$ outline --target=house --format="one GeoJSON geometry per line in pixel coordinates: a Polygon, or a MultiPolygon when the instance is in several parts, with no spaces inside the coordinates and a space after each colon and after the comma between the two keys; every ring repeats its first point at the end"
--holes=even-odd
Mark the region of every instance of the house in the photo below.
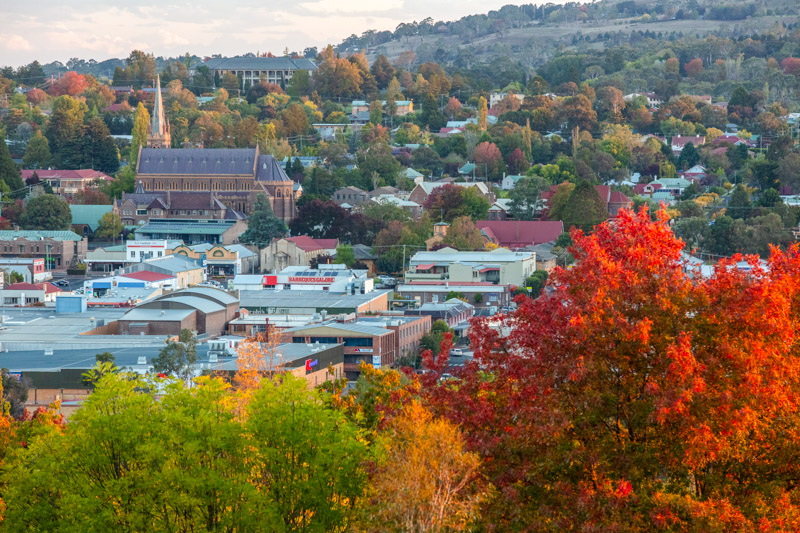
{"type": "Polygon", "coordinates": [[[352,247],[356,261],[367,267],[368,275],[372,276],[375,274],[377,257],[372,252],[371,247],[361,244],[354,244],[352,247]]]}
{"type": "MultiPolygon", "coordinates": [[[[606,206],[608,215],[611,218],[616,217],[620,209],[631,209],[633,201],[623,193],[613,190],[607,185],[596,185],[595,188],[606,206]]],[[[548,191],[544,191],[541,196],[544,201],[549,203],[549,201],[555,193],[557,189],[558,185],[552,185],[548,191]]]]}
{"type": "Polygon", "coordinates": [[[91,189],[96,190],[102,182],[109,181],[113,181],[113,178],[102,172],[89,169],[70,170],[50,169],[25,169],[20,171],[22,179],[27,183],[35,175],[43,182],[47,182],[52,188],[54,193],[66,200],[71,201],[77,194],[85,189],[91,189]]]}
{"type": "Polygon", "coordinates": [[[623,96],[623,100],[626,102],[630,102],[635,98],[640,96],[646,99],[648,107],[655,107],[663,104],[663,100],[659,98],[656,94],[651,92],[645,93],[638,93],[634,92],[623,96]]]}
{"type": "Polygon", "coordinates": [[[331,123],[315,123],[311,125],[319,134],[321,140],[326,141],[334,140],[338,136],[343,135],[349,124],[331,123]]]}
{"type": "Polygon", "coordinates": [[[501,188],[504,190],[510,190],[514,189],[518,181],[527,176],[519,175],[504,175],[501,184],[501,188]]]}
{"type": "Polygon", "coordinates": [[[476,222],[476,226],[489,241],[503,248],[507,248],[511,250],[521,250],[528,246],[550,242],[554,242],[564,231],[563,221],[518,221],[514,220],[506,221],[480,220],[476,222]]]}
{"type": "Polygon", "coordinates": [[[100,221],[104,215],[113,211],[114,205],[86,205],[70,204],[69,207],[72,214],[72,228],[76,233],[85,237],[94,236],[95,231],[99,228],[100,221]]]}
{"type": "Polygon", "coordinates": [[[287,156],[283,158],[280,162],[284,169],[288,169],[289,165],[293,165],[295,161],[299,161],[304,169],[310,169],[316,167],[320,162],[320,158],[316,156],[292,156],[291,158],[287,156]]]}
{"type": "MultiPolygon", "coordinates": [[[[493,108],[503,100],[508,94],[507,92],[491,92],[489,100],[489,109],[493,108]]],[[[519,102],[521,105],[524,101],[525,95],[520,93],[511,93],[519,102]]]]}
{"type": "Polygon", "coordinates": [[[390,186],[383,186],[375,189],[369,192],[368,194],[370,198],[375,198],[379,196],[386,195],[397,195],[401,192],[398,188],[390,186]]]}
{"type": "Polygon", "coordinates": [[[424,179],[424,175],[420,173],[412,168],[408,167],[400,174],[416,183],[419,183],[419,181],[424,179]]]}
{"type": "Polygon", "coordinates": [[[732,134],[726,134],[715,138],[712,142],[717,146],[723,143],[728,143],[732,144],[736,146],[743,144],[749,147],[753,147],[754,145],[751,141],[739,138],[738,135],[732,134]]]}
{"type": "Polygon", "coordinates": [[[435,251],[418,252],[412,256],[409,269],[405,274],[405,282],[422,281],[486,282],[502,285],[521,286],[525,279],[536,270],[535,253],[516,251],[500,248],[490,251],[457,251],[449,246],[435,251]]]}
{"type": "Polygon", "coordinates": [[[355,206],[368,201],[370,196],[365,191],[353,186],[348,186],[343,188],[342,188],[335,191],[332,198],[335,203],[341,206],[346,203],[351,206],[355,206]]]}
{"type": "Polygon", "coordinates": [[[88,244],[87,239],[71,231],[45,230],[0,230],[0,258],[15,258],[19,257],[30,258],[35,257],[45,259],[45,270],[62,270],[75,265],[84,259],[88,250],[88,244]]]}
{"type": "Polygon", "coordinates": [[[7,259],[0,259],[0,270],[7,272],[15,272],[19,274],[23,277],[23,281],[30,283],[40,283],[48,280],[52,278],[51,272],[47,271],[45,267],[45,260],[42,258],[9,258],[7,259]]]}
{"type": "Polygon", "coordinates": [[[372,201],[379,204],[390,204],[400,208],[407,212],[412,218],[417,218],[421,216],[422,212],[422,206],[419,204],[410,200],[404,200],[395,195],[385,194],[372,198],[372,201]]]}
{"type": "Polygon", "coordinates": [[[308,267],[313,259],[323,255],[333,255],[338,245],[338,239],[316,239],[306,236],[291,237],[276,239],[268,246],[261,250],[260,263],[262,272],[278,272],[290,266],[299,266],[308,267]]]}
{"type": "Polygon", "coordinates": [[[673,136],[671,139],[671,148],[674,154],[679,154],[687,144],[692,143],[694,147],[698,147],[705,144],[705,136],[696,135],[694,136],[673,136]]]}
{"type": "Polygon", "coordinates": [[[47,282],[36,284],[25,282],[20,282],[4,286],[0,292],[0,300],[4,306],[18,306],[43,305],[46,303],[54,303],[56,296],[65,292],[59,287],[51,283],[47,282]]]}
{"type": "MultiPolygon", "coordinates": [[[[231,58],[212,58],[205,61],[202,66],[207,67],[212,75],[217,75],[221,78],[226,74],[231,74],[237,77],[242,84],[241,89],[245,89],[249,86],[256,85],[262,81],[286,87],[296,72],[301,71],[307,72],[310,77],[314,76],[317,70],[317,66],[312,60],[298,57],[233,57],[231,58]]],[[[196,67],[190,70],[190,75],[194,76],[197,71],[196,67]]]]}
{"type": "Polygon", "coordinates": [[[511,206],[512,200],[507,198],[498,198],[489,209],[487,216],[487,220],[508,220],[512,218],[511,211],[511,206]]]}
{"type": "Polygon", "coordinates": [[[476,168],[476,165],[473,163],[466,163],[458,169],[458,174],[462,176],[474,176],[476,168]]]}
{"type": "Polygon", "coordinates": [[[649,196],[652,198],[653,193],[654,193],[662,188],[662,185],[659,183],[654,183],[642,183],[638,184],[634,187],[634,191],[637,195],[642,196],[649,196]]]}
{"type": "MultiPolygon", "coordinates": [[[[448,184],[445,182],[423,182],[416,185],[409,195],[409,200],[423,206],[429,196],[434,190],[448,184]]],[[[455,182],[451,184],[461,187],[474,187],[478,192],[482,196],[488,199],[490,204],[494,202],[495,198],[486,184],[481,182],[472,182],[468,183],[460,182],[455,182]]]]}
{"type": "Polygon", "coordinates": [[[695,165],[684,172],[680,173],[680,176],[689,181],[701,181],[708,177],[707,169],[701,165],[695,165]]]}
{"type": "Polygon", "coordinates": [[[651,182],[650,185],[660,185],[659,192],[665,192],[670,194],[673,196],[680,196],[686,188],[690,186],[691,182],[683,178],[661,178],[651,182]]]}
{"type": "MultiPolygon", "coordinates": [[[[462,300],[454,298],[447,300],[441,299],[440,295],[446,290],[448,294],[452,292],[460,292],[449,290],[449,287],[437,288],[429,286],[433,291],[415,291],[424,287],[420,286],[410,289],[406,294],[421,304],[415,309],[405,311],[405,315],[416,316],[429,316],[431,321],[443,320],[452,328],[456,329],[468,322],[474,315],[475,309],[473,305],[462,300]]],[[[476,292],[463,293],[465,299],[474,299],[474,295],[484,293],[476,292]]],[[[497,285],[491,288],[497,289],[497,285]]],[[[453,287],[462,289],[465,287],[453,287]]]]}
{"type": "MultiPolygon", "coordinates": [[[[395,116],[401,117],[414,112],[412,100],[396,100],[394,103],[396,107],[395,116]]],[[[354,100],[351,105],[351,113],[355,114],[364,112],[369,113],[370,103],[363,100],[354,100]]],[[[385,100],[380,102],[383,110],[387,109],[387,103],[385,100]]]]}

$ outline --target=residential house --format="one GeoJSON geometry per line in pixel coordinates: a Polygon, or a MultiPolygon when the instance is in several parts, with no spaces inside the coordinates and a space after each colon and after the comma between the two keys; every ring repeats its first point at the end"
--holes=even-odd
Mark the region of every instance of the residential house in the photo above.
{"type": "MultiPolygon", "coordinates": [[[[423,182],[416,185],[409,195],[409,200],[423,206],[429,196],[434,190],[448,184],[445,182],[423,182]]],[[[489,200],[490,204],[494,203],[495,199],[494,195],[486,184],[482,182],[472,182],[468,183],[462,182],[454,182],[451,184],[461,187],[474,187],[478,192],[482,196],[489,200]]]]}
{"type": "Polygon", "coordinates": [[[278,272],[290,266],[309,266],[312,259],[325,255],[333,255],[338,245],[338,239],[316,239],[306,236],[291,237],[276,239],[268,246],[262,249],[260,263],[262,272],[278,272]]]}
{"type": "MultiPolygon", "coordinates": [[[[0,259],[0,270],[7,272],[15,272],[19,274],[23,277],[23,281],[30,283],[40,283],[48,280],[52,278],[51,272],[47,271],[45,267],[45,260],[42,258],[19,258],[0,259]]],[[[0,282],[3,280],[0,277],[0,282]]]]}
{"type": "Polygon", "coordinates": [[[504,175],[501,184],[501,188],[504,190],[510,190],[514,189],[518,181],[527,176],[523,175],[504,175]]]}
{"type": "Polygon", "coordinates": [[[77,194],[85,189],[91,189],[96,190],[100,184],[106,181],[112,181],[113,178],[102,172],[89,169],[70,170],[52,169],[22,169],[21,176],[26,183],[36,174],[40,181],[49,183],[54,193],[64,199],[71,201],[77,194]]]}
{"type": "Polygon", "coordinates": [[[702,181],[708,177],[708,173],[705,167],[701,165],[695,165],[689,169],[685,171],[680,173],[680,177],[682,177],[687,180],[691,182],[696,181],[702,181]]]}
{"type": "Polygon", "coordinates": [[[321,140],[326,141],[335,140],[336,137],[342,135],[346,130],[349,124],[333,123],[315,123],[311,126],[319,133],[321,140]]]}
{"type": "Polygon", "coordinates": [[[388,194],[384,194],[372,198],[372,201],[379,204],[390,204],[400,208],[407,212],[410,217],[417,218],[421,216],[423,207],[419,204],[410,200],[404,200],[397,196],[388,194]]]}
{"type": "MultiPolygon", "coordinates": [[[[609,185],[596,185],[595,188],[606,206],[608,217],[612,218],[616,217],[620,209],[630,209],[633,203],[631,199],[621,192],[613,190],[609,185]]],[[[544,201],[548,203],[557,190],[558,185],[552,185],[548,191],[544,191],[541,196],[544,201]]]]}
{"type": "Polygon", "coordinates": [[[663,100],[654,93],[650,92],[646,93],[639,93],[635,92],[623,96],[623,100],[626,102],[630,102],[636,97],[640,96],[645,98],[647,102],[647,107],[656,107],[663,104],[663,100]]]}
{"type": "Polygon", "coordinates": [[[0,258],[14,258],[18,257],[33,258],[44,258],[46,270],[63,270],[75,265],[84,259],[88,250],[88,244],[87,239],[71,231],[43,230],[0,230],[0,258]]]}
{"type": "Polygon", "coordinates": [[[369,200],[369,196],[367,192],[351,185],[346,187],[342,188],[335,191],[332,198],[335,203],[344,207],[345,204],[351,208],[366,202],[369,200]]]}
{"type": "Polygon", "coordinates": [[[696,135],[694,136],[673,136],[671,139],[671,148],[674,154],[679,154],[687,144],[692,143],[695,148],[705,144],[706,140],[705,136],[696,135]]]}
{"type": "MultiPolygon", "coordinates": [[[[395,100],[396,111],[395,116],[401,117],[413,113],[413,100],[395,100]]],[[[370,108],[370,102],[362,100],[354,100],[351,105],[351,114],[358,114],[366,112],[368,115],[370,108]]],[[[387,103],[385,100],[381,102],[381,106],[385,111],[387,103]]]]}
{"type": "Polygon", "coordinates": [[[686,179],[678,177],[680,178],[665,178],[657,179],[651,182],[650,185],[660,185],[659,192],[666,192],[676,197],[680,196],[686,188],[690,186],[691,182],[686,179]]]}
{"type": "Polygon", "coordinates": [[[520,250],[530,246],[555,241],[564,231],[563,221],[518,221],[514,220],[506,221],[478,220],[475,225],[489,241],[503,248],[507,248],[511,250],[520,250]]]}
{"type": "Polygon", "coordinates": [[[512,218],[511,207],[512,200],[508,198],[498,198],[489,209],[487,216],[487,220],[508,220],[512,218]]]}

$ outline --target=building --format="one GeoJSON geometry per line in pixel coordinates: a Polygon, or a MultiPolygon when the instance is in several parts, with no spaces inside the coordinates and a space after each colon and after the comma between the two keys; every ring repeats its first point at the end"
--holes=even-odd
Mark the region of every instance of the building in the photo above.
{"type": "Polygon", "coordinates": [[[0,259],[0,270],[7,272],[15,272],[21,275],[26,283],[40,283],[48,280],[52,278],[52,274],[45,269],[45,260],[41,258],[11,258],[9,259],[0,259]]]}
{"type": "Polygon", "coordinates": [[[660,192],[668,193],[674,197],[679,197],[687,187],[691,186],[691,182],[683,178],[663,178],[654,180],[648,184],[652,187],[653,195],[656,190],[660,192]]]}
{"type": "Polygon", "coordinates": [[[465,324],[474,316],[474,307],[468,303],[456,298],[444,301],[424,303],[416,309],[407,310],[405,314],[409,316],[428,316],[432,322],[439,320],[445,321],[450,328],[457,328],[462,329],[465,324]]]}
{"type": "MultiPolygon", "coordinates": [[[[612,189],[607,185],[595,185],[595,189],[606,206],[608,217],[612,218],[616,217],[620,209],[630,209],[633,204],[632,200],[623,193],[612,189]]],[[[558,185],[552,185],[548,191],[544,191],[541,196],[544,201],[549,204],[549,202],[557,190],[558,185]]]]}
{"type": "Polygon", "coordinates": [[[90,205],[70,204],[69,206],[72,216],[72,228],[74,232],[85,237],[93,236],[95,232],[99,227],[100,221],[105,214],[113,211],[113,205],[90,205]]]}
{"type": "Polygon", "coordinates": [[[527,246],[540,244],[554,241],[564,232],[563,221],[518,221],[514,220],[508,221],[478,220],[475,225],[489,241],[501,247],[513,250],[523,249],[527,246]]]}
{"type": "Polygon", "coordinates": [[[171,253],[177,256],[185,256],[199,261],[205,265],[208,276],[233,276],[245,272],[252,272],[256,270],[258,255],[241,244],[225,245],[202,243],[194,245],[179,245],[172,249],[171,253]]]}
{"type": "Polygon", "coordinates": [[[366,202],[370,199],[368,193],[354,186],[348,186],[343,188],[342,188],[335,191],[332,198],[335,203],[344,207],[345,203],[348,207],[353,207],[366,202]]]}
{"type": "Polygon", "coordinates": [[[418,252],[411,258],[409,270],[405,274],[405,282],[422,281],[485,282],[501,285],[522,286],[523,282],[536,270],[535,253],[516,251],[500,248],[490,251],[457,251],[449,246],[435,251],[418,252]]]}
{"type": "Polygon", "coordinates": [[[285,88],[297,71],[306,71],[311,77],[317,72],[317,66],[312,60],[298,57],[234,57],[230,58],[210,58],[202,64],[207,67],[212,75],[217,75],[221,78],[226,74],[231,74],[239,78],[243,90],[262,81],[279,85],[285,88]]]}
{"type": "MultiPolygon", "coordinates": [[[[276,216],[287,222],[295,217],[294,184],[272,155],[261,155],[258,147],[252,149],[154,148],[141,148],[137,163],[137,177],[143,192],[210,192],[226,206],[237,212],[250,213],[258,195],[262,194],[267,197],[276,216]]],[[[170,203],[176,209],[185,209],[179,205],[170,203]]]]}
{"type": "Polygon", "coordinates": [[[258,275],[236,276],[233,281],[233,290],[250,290],[271,289],[301,291],[326,291],[330,293],[347,294],[365,294],[373,291],[373,280],[367,276],[367,270],[348,269],[344,264],[330,264],[322,265],[320,269],[312,269],[301,266],[291,266],[274,275],[260,275],[260,281],[258,275]]]}
{"type": "Polygon", "coordinates": [[[323,255],[331,255],[335,254],[339,239],[316,239],[306,236],[291,237],[276,239],[268,246],[262,249],[260,263],[262,272],[277,272],[291,266],[309,266],[312,260],[323,255]]]}
{"type": "MultiPolygon", "coordinates": [[[[396,109],[395,116],[401,117],[414,112],[412,100],[397,100],[394,102],[396,109]]],[[[365,113],[369,113],[371,103],[363,100],[354,100],[351,105],[351,112],[353,115],[365,113]]],[[[381,101],[382,110],[387,110],[387,101],[381,101]]]]}
{"type": "Polygon", "coordinates": [[[396,350],[396,332],[386,328],[355,323],[331,323],[305,326],[286,330],[282,333],[282,341],[298,344],[313,345],[317,343],[324,344],[344,344],[344,370],[348,380],[356,380],[359,374],[359,363],[364,363],[378,368],[392,366],[398,357],[396,350]]]}
{"type": "Polygon", "coordinates": [[[176,287],[180,289],[205,282],[205,270],[200,262],[184,256],[169,255],[161,258],[148,259],[142,262],[126,267],[124,273],[127,274],[145,271],[158,273],[173,276],[177,278],[176,287]]]}
{"type": "Polygon", "coordinates": [[[84,294],[93,298],[98,298],[115,291],[133,288],[157,288],[165,290],[177,290],[177,280],[176,276],[156,272],[144,271],[140,271],[102,278],[93,278],[86,280],[83,284],[84,294]]]}
{"type": "Polygon", "coordinates": [[[519,181],[527,176],[521,175],[505,175],[502,180],[501,185],[502,190],[511,190],[515,188],[518,181],[519,181]]]}
{"type": "Polygon", "coordinates": [[[18,306],[41,305],[48,303],[54,303],[57,295],[64,292],[61,288],[51,283],[46,282],[35,284],[23,282],[6,285],[0,290],[0,300],[4,306],[18,306]]]}
{"type": "Polygon", "coordinates": [[[207,243],[228,245],[238,242],[238,238],[248,228],[246,223],[243,219],[229,220],[206,220],[154,219],[143,225],[137,227],[134,231],[137,240],[160,240],[164,239],[182,241],[189,244],[207,243]]]}
{"type": "Polygon", "coordinates": [[[154,219],[207,220],[227,220],[231,221],[242,220],[246,218],[244,214],[227,206],[212,192],[194,192],[172,191],[146,192],[141,181],[137,186],[134,193],[123,193],[122,198],[114,200],[114,211],[119,215],[123,225],[130,226],[142,225],[154,219]]]}
{"type": "Polygon", "coordinates": [[[117,321],[118,335],[178,335],[182,329],[189,329],[201,335],[213,336],[222,334],[226,329],[227,323],[234,318],[238,309],[238,300],[230,294],[222,290],[209,287],[192,287],[186,289],[165,293],[158,297],[138,305],[117,321]]]}
{"type": "Polygon", "coordinates": [[[363,316],[359,316],[355,323],[360,325],[375,326],[391,330],[395,332],[395,353],[397,358],[413,356],[419,353],[421,340],[423,336],[430,332],[432,323],[431,317],[426,315],[412,316],[393,315],[363,316]]]}
{"type": "Polygon", "coordinates": [[[157,76],[154,105],[152,117],[147,129],[147,148],[171,148],[171,139],[169,122],[163,109],[162,96],[162,92],[160,84],[160,75],[157,76]]]}
{"type": "Polygon", "coordinates": [[[253,315],[257,314],[266,315],[314,315],[324,312],[330,315],[356,313],[371,313],[384,312],[388,310],[388,297],[391,291],[387,290],[377,290],[362,294],[338,294],[325,291],[272,290],[239,290],[240,306],[248,311],[253,315]]]}
{"type": "MultiPolygon", "coordinates": [[[[409,200],[423,206],[431,192],[438,188],[448,184],[445,182],[423,182],[416,185],[409,195],[409,200]]],[[[461,183],[463,182],[454,182],[453,185],[464,187],[475,187],[479,194],[489,200],[490,204],[494,203],[495,198],[485,183],[479,182],[461,183]]]]}
{"type": "Polygon", "coordinates": [[[497,198],[490,208],[487,214],[487,220],[495,220],[502,221],[512,219],[511,206],[511,199],[505,198],[497,198]]]}
{"type": "Polygon", "coordinates": [[[425,304],[438,304],[454,298],[462,299],[470,304],[470,308],[497,310],[509,306],[513,299],[513,293],[508,285],[500,285],[489,282],[422,281],[414,281],[399,285],[396,289],[397,293],[406,298],[414,300],[418,306],[425,304]]]}
{"type": "Polygon", "coordinates": [[[687,144],[692,143],[695,148],[705,144],[706,140],[705,136],[695,135],[697,136],[673,136],[671,139],[671,148],[674,154],[679,154],[687,144]]]}
{"type": "Polygon", "coordinates": [[[85,189],[92,189],[96,190],[103,181],[113,181],[113,178],[104,173],[90,169],[69,170],[55,169],[22,169],[21,176],[26,183],[32,178],[34,174],[43,182],[47,182],[52,188],[54,193],[66,200],[71,201],[77,194],[85,189]]]}
{"type": "Polygon", "coordinates": [[[321,140],[326,141],[334,140],[338,136],[342,135],[346,130],[349,124],[331,123],[315,123],[311,125],[319,134],[321,140]]]}
{"type": "Polygon", "coordinates": [[[47,230],[0,230],[0,258],[44,258],[46,270],[63,270],[75,265],[85,258],[88,248],[87,239],[71,231],[47,230]]]}
{"type": "Polygon", "coordinates": [[[372,201],[379,204],[386,204],[393,205],[402,209],[407,212],[409,216],[416,219],[420,217],[423,209],[421,205],[409,200],[405,200],[394,194],[383,194],[372,197],[372,201]]]}

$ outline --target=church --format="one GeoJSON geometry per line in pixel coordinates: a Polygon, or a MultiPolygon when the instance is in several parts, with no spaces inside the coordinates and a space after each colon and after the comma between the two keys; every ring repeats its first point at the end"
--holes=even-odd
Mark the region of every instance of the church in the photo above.
{"type": "Polygon", "coordinates": [[[147,147],[140,149],[137,164],[137,182],[145,192],[203,192],[210,193],[230,209],[249,214],[259,193],[266,195],[276,216],[288,223],[294,218],[296,210],[293,183],[273,156],[259,153],[259,148],[239,149],[171,148],[170,125],[163,108],[160,81],[157,77],[153,115],[147,131],[147,147]]]}

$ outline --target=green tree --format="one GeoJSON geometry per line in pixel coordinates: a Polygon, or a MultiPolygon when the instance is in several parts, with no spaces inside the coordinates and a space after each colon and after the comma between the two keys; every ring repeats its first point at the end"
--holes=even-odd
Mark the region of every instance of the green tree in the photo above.
{"type": "Polygon", "coordinates": [[[430,350],[436,353],[438,353],[445,334],[453,331],[451,329],[445,321],[440,319],[434,322],[431,327],[431,331],[423,336],[420,341],[420,348],[423,350],[430,350]]]}
{"type": "Polygon", "coordinates": [[[447,300],[456,299],[465,300],[465,297],[463,293],[455,291],[450,291],[446,296],[446,302],[447,300]]]}
{"type": "Polygon", "coordinates": [[[751,205],[750,194],[742,184],[738,184],[731,193],[730,198],[728,202],[726,211],[732,219],[742,219],[750,216],[752,204],[751,205]]]}
{"type": "Polygon", "coordinates": [[[113,174],[119,170],[119,152],[107,126],[101,118],[95,118],[90,120],[86,126],[85,145],[86,158],[90,164],[90,167],[108,174],[113,174]]]}
{"type": "Polygon", "coordinates": [[[342,264],[351,267],[355,264],[356,260],[352,246],[344,244],[337,246],[336,251],[336,255],[335,264],[342,264]]]}
{"type": "Polygon", "coordinates": [[[132,137],[130,153],[128,162],[129,166],[135,170],[138,158],[140,148],[146,145],[147,137],[147,128],[150,121],[149,113],[142,102],[139,102],[134,117],[134,122],[132,132],[132,137]]]}
{"type": "Polygon", "coordinates": [[[51,156],[48,139],[40,133],[42,131],[37,131],[33,137],[28,142],[23,159],[23,165],[27,168],[37,169],[46,168],[51,160],[51,156]]]}
{"type": "Polygon", "coordinates": [[[606,205],[593,185],[587,181],[581,181],[575,188],[570,195],[564,207],[562,219],[566,228],[574,226],[585,231],[591,231],[594,226],[604,221],[607,217],[607,209],[606,205]]]}
{"type": "Polygon", "coordinates": [[[70,230],[72,221],[71,211],[67,202],[53,195],[47,194],[42,194],[29,201],[20,219],[20,224],[24,229],[41,230],[70,230]]]}
{"type": "Polygon", "coordinates": [[[381,100],[375,100],[370,103],[369,114],[369,122],[375,125],[381,125],[383,120],[382,105],[381,100]]]}
{"type": "Polygon", "coordinates": [[[262,247],[269,245],[274,238],[285,236],[288,232],[286,224],[275,216],[270,205],[269,201],[265,195],[259,194],[256,200],[253,211],[248,218],[248,229],[240,235],[240,242],[248,244],[252,244],[262,247]]]}
{"type": "Polygon", "coordinates": [[[169,375],[173,375],[185,381],[194,376],[194,367],[197,358],[196,343],[196,338],[193,332],[187,329],[182,329],[179,333],[179,340],[175,341],[169,340],[164,348],[160,351],[158,356],[152,360],[153,368],[156,373],[163,373],[169,375]]]}
{"type": "Polygon", "coordinates": [[[78,169],[87,167],[83,143],[85,114],[88,110],[84,103],[68,95],[64,95],[59,97],[54,101],[46,132],[52,156],[52,163],[56,168],[69,169],[78,169]]]}
{"type": "Polygon", "coordinates": [[[101,192],[103,192],[111,199],[121,198],[123,192],[132,193],[135,189],[135,178],[136,174],[134,169],[130,166],[126,166],[119,171],[113,181],[101,183],[101,192]]]}
{"type": "Polygon", "coordinates": [[[12,196],[19,196],[23,194],[24,184],[22,180],[19,168],[12,158],[5,142],[5,136],[0,130],[0,179],[4,185],[5,193],[12,191],[16,193],[12,196]]]}
{"type": "Polygon", "coordinates": [[[514,219],[519,220],[533,220],[536,215],[541,211],[541,194],[549,189],[549,182],[540,176],[533,176],[520,179],[509,193],[509,197],[511,201],[510,211],[514,219]]]}
{"type": "Polygon", "coordinates": [[[95,238],[100,239],[114,239],[119,237],[124,228],[120,216],[113,212],[107,212],[101,218],[98,227],[94,234],[95,238]]]}
{"type": "Polygon", "coordinates": [[[700,162],[700,155],[692,142],[686,144],[682,150],[678,159],[678,163],[685,169],[690,168],[700,162]]]}
{"type": "Polygon", "coordinates": [[[308,72],[304,70],[298,70],[294,72],[286,91],[291,96],[298,98],[301,96],[308,95],[310,90],[310,80],[308,72]]]}
{"type": "Polygon", "coordinates": [[[548,277],[548,272],[543,270],[537,270],[525,280],[525,287],[529,292],[530,297],[535,299],[540,295],[546,284],[548,277]]]}

